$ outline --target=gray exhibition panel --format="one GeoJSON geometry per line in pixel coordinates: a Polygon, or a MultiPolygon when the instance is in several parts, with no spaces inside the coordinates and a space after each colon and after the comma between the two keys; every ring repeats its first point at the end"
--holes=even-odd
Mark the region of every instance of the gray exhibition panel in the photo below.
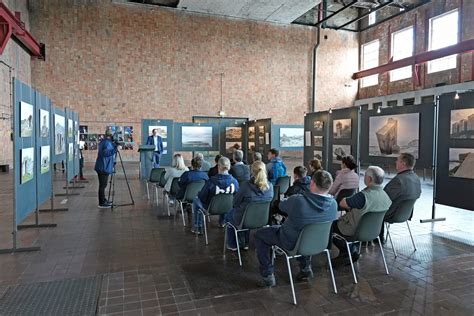
{"type": "Polygon", "coordinates": [[[36,118],[38,111],[36,107],[35,96],[35,90],[15,78],[14,83],[14,156],[15,192],[14,196],[16,219],[16,225],[20,224],[24,219],[36,209],[37,205],[37,192],[36,188],[37,164],[34,163],[35,158],[36,144],[36,131],[35,126],[37,122],[36,118]]]}
{"type": "Polygon", "coordinates": [[[304,125],[275,125],[275,123],[272,127],[271,136],[271,146],[285,151],[304,151],[304,125]]]}
{"type": "Polygon", "coordinates": [[[61,109],[52,107],[53,117],[53,126],[52,130],[53,134],[53,146],[54,144],[53,153],[53,163],[59,163],[63,160],[66,164],[66,121],[65,112],[61,109]]]}
{"type": "Polygon", "coordinates": [[[173,145],[174,137],[173,139],[174,131],[173,120],[161,119],[142,119],[142,145],[146,145],[147,137],[151,135],[150,129],[154,127],[160,127],[160,129],[166,128],[166,138],[162,134],[163,144],[166,148],[165,147],[166,153],[161,154],[161,160],[160,165],[166,166],[170,166],[172,162],[174,143],[173,145]]]}
{"type": "Polygon", "coordinates": [[[454,100],[454,93],[444,95],[440,96],[438,109],[439,113],[438,118],[438,136],[436,162],[436,180],[435,203],[458,207],[473,211],[474,209],[473,195],[474,191],[474,140],[473,111],[465,111],[470,117],[466,116],[463,124],[465,129],[469,130],[470,135],[466,134],[461,138],[457,138],[460,136],[451,135],[451,129],[458,120],[452,111],[456,111],[464,109],[474,109],[474,92],[459,94],[459,100],[454,100]]]}
{"type": "Polygon", "coordinates": [[[329,113],[326,111],[320,112],[307,113],[305,117],[304,129],[305,131],[305,140],[304,161],[304,165],[308,166],[309,162],[315,158],[319,159],[323,168],[323,169],[327,169],[328,161],[328,138],[329,128],[328,130],[329,122],[329,113]],[[319,142],[316,145],[314,139],[317,138],[319,142]]]}
{"type": "Polygon", "coordinates": [[[52,119],[51,102],[49,98],[37,92],[36,92],[35,96],[37,112],[36,117],[37,117],[36,122],[36,159],[37,191],[37,205],[39,206],[50,199],[52,187],[52,166],[51,159],[53,151],[52,142],[52,136],[53,132],[52,127],[52,119]],[[44,115],[46,115],[46,121],[44,115]]]}
{"type": "Polygon", "coordinates": [[[262,119],[254,121],[249,121],[249,129],[254,128],[255,139],[254,144],[255,142],[255,151],[261,153],[263,157],[263,161],[266,163],[268,162],[267,155],[268,151],[272,148],[271,140],[272,142],[272,122],[270,118],[266,119],[262,119]]]}

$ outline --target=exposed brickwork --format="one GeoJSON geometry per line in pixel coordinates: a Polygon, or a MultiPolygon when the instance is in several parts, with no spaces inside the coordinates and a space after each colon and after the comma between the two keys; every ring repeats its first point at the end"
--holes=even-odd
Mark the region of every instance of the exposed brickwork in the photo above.
{"type": "MultiPolygon", "coordinates": [[[[368,30],[360,34],[360,44],[367,43],[378,38],[380,41],[380,46],[379,65],[387,63],[390,58],[390,48],[391,34],[397,31],[415,24],[415,54],[427,51],[428,47],[429,23],[429,19],[443,13],[457,8],[461,8],[461,19],[462,23],[461,32],[461,41],[474,38],[474,1],[452,0],[445,0],[441,1],[434,1],[368,30]]],[[[439,83],[453,84],[472,80],[473,53],[467,53],[458,56],[457,67],[458,68],[430,74],[427,74],[427,64],[421,65],[420,72],[420,80],[419,85],[415,80],[409,79],[389,82],[389,73],[379,74],[379,85],[360,89],[358,98],[361,99],[435,87],[439,83]]]]}
{"type": "MultiPolygon", "coordinates": [[[[31,77],[30,56],[19,46],[12,40],[9,41],[3,53],[0,57],[0,60],[6,64],[0,63],[0,113],[5,119],[0,119],[0,164],[9,164],[11,168],[13,165],[13,143],[10,136],[13,128],[13,106],[11,97],[12,87],[12,77],[16,77],[26,83],[31,83],[31,77]],[[8,66],[12,67],[12,71],[10,71],[8,66]]],[[[21,12],[21,18],[29,30],[29,16],[27,8],[27,0],[5,0],[5,5],[13,12],[17,11],[21,12]]]]}

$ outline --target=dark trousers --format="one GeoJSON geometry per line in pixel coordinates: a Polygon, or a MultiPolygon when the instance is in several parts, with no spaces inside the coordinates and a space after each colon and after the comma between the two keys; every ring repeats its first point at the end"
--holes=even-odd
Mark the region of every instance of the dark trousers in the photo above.
{"type": "MultiPolygon", "coordinates": [[[[274,268],[272,264],[271,257],[271,249],[274,244],[281,247],[278,236],[279,225],[273,225],[275,226],[265,227],[257,230],[255,237],[257,255],[260,265],[260,270],[261,276],[266,277],[269,275],[274,273],[274,268]]],[[[303,271],[308,271],[311,267],[311,257],[309,256],[307,257],[298,257],[297,259],[300,264],[300,269],[303,271]]]]}
{"type": "Polygon", "coordinates": [[[153,161],[152,159],[153,164],[153,168],[158,168],[160,165],[160,158],[161,154],[157,151],[154,151],[153,156],[153,161]]]}
{"type": "Polygon", "coordinates": [[[98,194],[99,200],[99,204],[105,204],[107,200],[105,197],[105,190],[107,186],[109,174],[105,173],[99,173],[98,171],[99,187],[98,194]]]}
{"type": "Polygon", "coordinates": [[[84,159],[83,157],[79,159],[79,175],[82,179],[83,177],[83,169],[84,163],[84,159]]]}
{"type": "MultiPolygon", "coordinates": [[[[340,256],[348,255],[346,244],[344,240],[341,240],[333,236],[332,241],[337,248],[338,248],[340,252],[340,256]]],[[[337,221],[334,221],[332,225],[332,232],[337,234],[343,237],[350,237],[352,236],[347,236],[342,233],[339,229],[337,225],[337,221]]],[[[358,249],[355,244],[350,244],[349,247],[351,251],[351,253],[353,253],[358,249]]]]}

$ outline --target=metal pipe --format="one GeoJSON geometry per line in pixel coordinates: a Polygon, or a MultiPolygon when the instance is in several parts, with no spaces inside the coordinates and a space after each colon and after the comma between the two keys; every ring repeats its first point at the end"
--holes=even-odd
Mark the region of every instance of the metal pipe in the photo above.
{"type": "MultiPolygon", "coordinates": [[[[312,101],[311,112],[315,112],[316,110],[316,103],[317,79],[317,55],[318,49],[320,45],[320,34],[321,28],[318,22],[317,30],[316,33],[317,37],[315,45],[313,48],[312,69],[312,101]]],[[[320,2],[319,7],[318,16],[318,20],[319,22],[322,16],[322,6],[320,2]]]]}
{"type": "Polygon", "coordinates": [[[389,0],[389,1],[379,6],[372,10],[370,10],[366,13],[351,20],[335,28],[337,30],[338,30],[344,27],[360,20],[379,10],[392,3],[393,3],[393,0],[389,0]]]}

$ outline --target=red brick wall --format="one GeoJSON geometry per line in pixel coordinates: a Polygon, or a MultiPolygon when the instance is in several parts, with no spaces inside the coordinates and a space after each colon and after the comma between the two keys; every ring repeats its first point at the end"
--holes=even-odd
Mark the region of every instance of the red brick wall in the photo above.
{"type": "MultiPolygon", "coordinates": [[[[13,143],[10,136],[13,129],[13,115],[11,94],[12,92],[12,84],[11,86],[12,77],[15,77],[28,84],[31,82],[31,76],[30,57],[23,49],[10,39],[4,51],[0,57],[1,61],[7,64],[0,63],[0,114],[6,119],[0,119],[0,164],[8,164],[13,168],[13,143]],[[10,73],[8,65],[12,68],[10,73]]],[[[13,12],[18,11],[21,13],[21,18],[29,30],[29,16],[27,8],[27,0],[7,0],[3,3],[13,12]]]]}
{"type": "MultiPolygon", "coordinates": [[[[460,7],[460,15],[462,23],[461,32],[461,41],[472,39],[474,38],[474,1],[468,0],[437,0],[413,10],[361,33],[360,36],[360,45],[367,43],[378,38],[380,40],[379,63],[381,65],[389,62],[390,56],[390,48],[391,34],[404,28],[415,25],[415,55],[424,52],[428,50],[429,19],[436,16],[460,7]]],[[[472,75],[473,74],[472,67],[473,53],[465,53],[467,54],[458,55],[457,68],[435,73],[427,74],[427,64],[422,64],[420,71],[420,82],[418,83],[411,79],[400,80],[393,82],[389,82],[389,73],[384,73],[379,75],[379,85],[365,88],[360,88],[358,98],[361,99],[435,87],[439,83],[453,84],[473,80],[472,75]]]]}

